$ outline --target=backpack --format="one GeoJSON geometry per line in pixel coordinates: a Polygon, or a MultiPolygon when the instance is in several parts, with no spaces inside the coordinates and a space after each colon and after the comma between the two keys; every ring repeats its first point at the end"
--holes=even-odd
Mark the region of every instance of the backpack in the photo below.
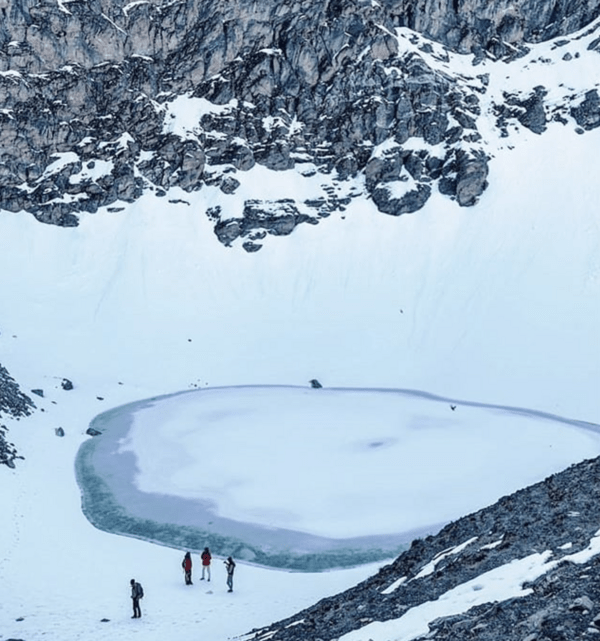
{"type": "Polygon", "coordinates": [[[136,586],[137,590],[138,598],[143,598],[144,596],[144,591],[142,585],[139,583],[137,583],[136,586]]]}

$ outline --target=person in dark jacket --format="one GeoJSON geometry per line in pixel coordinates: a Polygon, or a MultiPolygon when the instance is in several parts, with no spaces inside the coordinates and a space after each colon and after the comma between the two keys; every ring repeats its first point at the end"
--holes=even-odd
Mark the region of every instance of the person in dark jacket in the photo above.
{"type": "Polygon", "coordinates": [[[201,555],[202,563],[202,575],[201,580],[204,580],[206,572],[208,582],[210,580],[211,571],[210,569],[211,559],[211,555],[208,547],[205,547],[201,555]]]}
{"type": "Polygon", "coordinates": [[[133,604],[133,614],[132,618],[141,618],[140,600],[144,595],[143,589],[140,583],[136,582],[135,579],[131,579],[130,583],[131,587],[131,597],[133,604]]]}
{"type": "Polygon", "coordinates": [[[231,556],[229,556],[225,562],[227,573],[227,584],[229,588],[227,592],[233,592],[233,578],[234,570],[236,565],[231,556]]]}
{"type": "Polygon", "coordinates": [[[186,553],[182,562],[182,568],[184,569],[185,577],[185,585],[192,585],[192,561],[190,552],[186,552],[186,553]]]}

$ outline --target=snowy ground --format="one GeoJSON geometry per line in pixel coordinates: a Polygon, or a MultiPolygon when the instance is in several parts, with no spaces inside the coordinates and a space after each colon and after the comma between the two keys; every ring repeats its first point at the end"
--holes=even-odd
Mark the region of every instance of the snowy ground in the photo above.
{"type": "MultiPolygon", "coordinates": [[[[314,574],[296,574],[239,564],[236,592],[227,595],[217,561],[212,595],[201,585],[184,588],[178,551],[97,531],[82,516],[72,465],[89,421],[99,412],[124,403],[186,389],[236,385],[303,385],[316,376],[326,387],[411,388],[466,401],[523,407],[590,422],[600,423],[600,337],[600,234],[597,211],[600,183],[590,178],[600,141],[599,129],[582,136],[556,123],[541,137],[525,132],[494,153],[492,182],[476,208],[461,209],[441,195],[433,196],[424,210],[397,220],[357,201],[344,213],[267,243],[254,255],[220,246],[204,213],[216,195],[209,188],[193,195],[173,192],[168,198],[186,198],[190,206],[147,196],[121,213],[85,216],[76,230],[39,225],[30,215],[2,213],[0,221],[0,361],[26,389],[44,388],[45,398],[34,397],[40,409],[31,419],[5,422],[25,459],[16,470],[0,469],[0,587],[0,639],[113,639],[120,636],[150,640],[183,637],[223,640],[291,613],[372,573],[377,566],[314,574]],[[129,620],[128,582],[133,576],[145,585],[145,619],[129,620]],[[63,376],[76,383],[71,393],[59,388],[63,376]],[[54,436],[57,426],[65,428],[65,438],[54,436]]],[[[247,182],[261,180],[265,191],[286,177],[278,174],[272,182],[248,173],[247,182]]],[[[491,480],[488,474],[462,481],[478,488],[491,480]]],[[[571,443],[573,430],[566,427],[555,446],[571,443]]],[[[410,638],[390,630],[376,639],[410,638]]],[[[502,472],[510,479],[516,469],[507,460],[502,472]]],[[[532,445],[546,458],[538,437],[532,445]]],[[[419,455],[433,463],[429,448],[419,455]]],[[[573,457],[590,455],[585,447],[573,457]]]]}

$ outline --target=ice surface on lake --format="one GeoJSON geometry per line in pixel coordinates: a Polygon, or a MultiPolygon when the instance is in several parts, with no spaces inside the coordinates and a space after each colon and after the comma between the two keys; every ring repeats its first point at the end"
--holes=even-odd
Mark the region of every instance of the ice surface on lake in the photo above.
{"type": "Polygon", "coordinates": [[[174,545],[200,548],[206,544],[260,563],[297,567],[343,565],[391,555],[416,534],[435,530],[440,524],[485,506],[511,492],[600,451],[600,435],[580,423],[525,410],[455,402],[426,395],[395,390],[328,389],[276,386],[250,386],[205,389],[142,401],[100,415],[93,424],[105,433],[84,445],[79,457],[79,480],[86,493],[85,512],[99,526],[174,545]]]}

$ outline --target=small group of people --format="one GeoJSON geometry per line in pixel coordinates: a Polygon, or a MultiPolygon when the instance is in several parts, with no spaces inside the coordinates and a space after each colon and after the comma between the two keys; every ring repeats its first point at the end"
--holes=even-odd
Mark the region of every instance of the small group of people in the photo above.
{"type": "MultiPolygon", "coordinates": [[[[208,547],[205,547],[201,554],[202,568],[202,575],[200,580],[211,581],[211,564],[212,556],[208,547]]],[[[185,585],[193,585],[192,580],[192,560],[190,551],[186,553],[182,562],[182,567],[184,571],[185,585]]],[[[228,592],[233,592],[233,578],[234,570],[236,565],[231,556],[230,555],[224,563],[226,564],[228,592]]]]}
{"type": "MultiPolygon", "coordinates": [[[[131,588],[131,597],[133,605],[133,614],[132,618],[141,618],[140,600],[144,595],[142,585],[133,578],[130,582],[131,588]]],[[[202,575],[200,580],[211,581],[211,564],[212,556],[208,547],[205,547],[201,554],[202,566],[202,575]]],[[[184,572],[185,585],[193,585],[192,580],[192,560],[190,552],[186,552],[182,564],[184,572]]],[[[230,555],[224,562],[226,567],[228,592],[233,592],[233,577],[236,564],[230,555]]]]}

